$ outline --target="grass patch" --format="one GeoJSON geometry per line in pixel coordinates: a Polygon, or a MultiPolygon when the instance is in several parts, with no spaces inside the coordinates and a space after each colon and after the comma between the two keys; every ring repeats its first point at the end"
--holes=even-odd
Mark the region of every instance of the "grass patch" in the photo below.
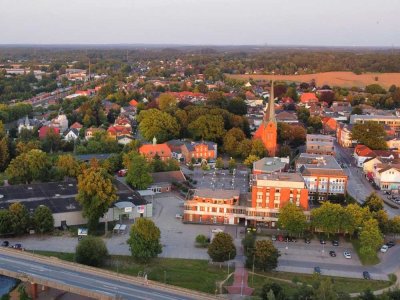
{"type": "MultiPolygon", "coordinates": [[[[252,275],[249,273],[249,286],[255,288],[254,295],[259,295],[264,284],[274,282],[282,286],[289,297],[299,288],[294,282],[302,283],[308,285],[312,285],[316,278],[315,275],[279,272],[262,272],[254,275],[254,285],[252,285],[252,275]],[[273,279],[264,277],[262,276],[272,277],[273,279]],[[286,280],[290,282],[284,282],[283,280],[286,280]]],[[[328,276],[332,278],[336,292],[341,293],[351,293],[362,292],[368,289],[377,290],[390,286],[393,282],[389,281],[384,281],[372,280],[356,279],[340,277],[334,277],[328,276]]],[[[329,277],[327,276],[321,276],[324,277],[329,277]]]]}
{"type": "Polygon", "coordinates": [[[360,260],[363,265],[375,265],[379,263],[380,261],[376,252],[374,256],[367,256],[360,252],[360,242],[358,239],[354,239],[349,241],[353,244],[353,246],[355,251],[356,251],[358,256],[360,260]]]}
{"type": "MultiPolygon", "coordinates": [[[[139,272],[146,272],[149,280],[152,280],[202,292],[214,294],[217,283],[225,279],[228,275],[226,266],[220,268],[218,264],[214,265],[210,265],[207,260],[201,260],[158,258],[153,260],[147,264],[138,264],[130,256],[111,256],[109,264],[103,268],[106,269],[128,275],[137,277],[139,272]]],[[[63,260],[74,261],[74,253],[64,253],[41,251],[35,251],[37,254],[57,257],[63,260]]],[[[231,264],[230,272],[234,271],[231,264]]]]}

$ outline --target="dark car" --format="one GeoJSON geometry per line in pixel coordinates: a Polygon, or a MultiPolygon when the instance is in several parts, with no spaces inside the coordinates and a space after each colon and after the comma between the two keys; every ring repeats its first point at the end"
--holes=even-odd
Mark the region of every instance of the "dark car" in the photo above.
{"type": "Polygon", "coordinates": [[[333,246],[339,246],[339,242],[337,240],[333,240],[332,243],[333,246]]]}
{"type": "Polygon", "coordinates": [[[321,274],[321,270],[319,266],[315,267],[314,268],[314,273],[319,274],[321,274]]]}
{"type": "Polygon", "coordinates": [[[326,241],[324,239],[320,239],[320,244],[326,244],[326,241]]]}
{"type": "Polygon", "coordinates": [[[395,242],[394,241],[390,241],[385,244],[389,247],[387,248],[391,248],[395,246],[395,242]]]}
{"type": "Polygon", "coordinates": [[[22,250],[23,249],[22,245],[23,244],[17,243],[11,247],[15,249],[22,250]]]}
{"type": "Polygon", "coordinates": [[[1,245],[3,247],[9,247],[9,244],[11,244],[7,241],[3,241],[1,245]]]}
{"type": "Polygon", "coordinates": [[[367,280],[370,280],[371,279],[370,275],[368,271],[364,271],[363,274],[363,278],[367,280]]]}
{"type": "Polygon", "coordinates": [[[336,257],[336,255],[335,250],[334,252],[333,250],[329,252],[329,255],[332,257],[336,257]]]}
{"type": "Polygon", "coordinates": [[[309,238],[305,238],[304,242],[307,244],[310,244],[311,242],[311,240],[309,238]]]}

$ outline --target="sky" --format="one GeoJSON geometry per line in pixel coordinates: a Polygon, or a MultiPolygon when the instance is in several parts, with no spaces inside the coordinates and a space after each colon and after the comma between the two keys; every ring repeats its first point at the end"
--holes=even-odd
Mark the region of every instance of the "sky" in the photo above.
{"type": "Polygon", "coordinates": [[[367,46],[400,47],[400,0],[0,0],[0,44],[174,44],[197,45],[293,45],[316,46],[367,46]]]}

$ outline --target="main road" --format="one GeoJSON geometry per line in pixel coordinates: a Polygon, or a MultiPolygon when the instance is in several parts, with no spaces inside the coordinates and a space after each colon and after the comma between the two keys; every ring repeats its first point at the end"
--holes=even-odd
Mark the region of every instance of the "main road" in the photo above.
{"type": "Polygon", "coordinates": [[[13,274],[20,279],[34,283],[41,284],[47,282],[50,287],[58,286],[67,291],[87,291],[93,293],[97,299],[116,299],[139,300],[149,299],[160,300],[171,300],[212,299],[216,299],[214,297],[188,290],[165,285],[158,284],[154,282],[148,282],[144,279],[131,278],[96,269],[69,263],[63,262],[49,258],[42,258],[38,256],[20,252],[18,250],[0,249],[0,274],[8,275],[13,274]]]}

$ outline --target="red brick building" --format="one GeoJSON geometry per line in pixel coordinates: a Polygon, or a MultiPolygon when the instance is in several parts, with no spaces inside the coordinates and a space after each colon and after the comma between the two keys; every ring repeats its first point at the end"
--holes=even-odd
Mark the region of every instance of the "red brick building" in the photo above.
{"type": "Polygon", "coordinates": [[[153,159],[156,155],[157,156],[163,161],[172,158],[172,154],[170,149],[166,143],[160,144],[155,143],[157,142],[155,138],[153,140],[153,144],[148,144],[142,145],[139,149],[139,153],[143,155],[149,160],[153,159]]]}

